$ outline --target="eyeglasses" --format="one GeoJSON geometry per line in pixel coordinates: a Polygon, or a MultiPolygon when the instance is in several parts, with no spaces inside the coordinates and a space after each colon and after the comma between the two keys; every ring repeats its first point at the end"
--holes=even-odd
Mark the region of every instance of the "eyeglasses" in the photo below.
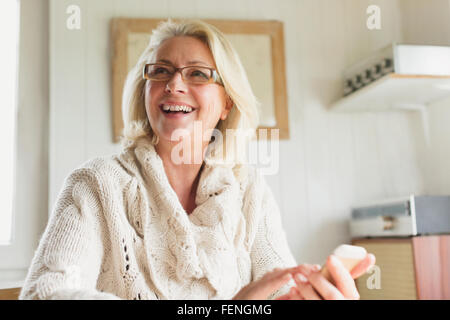
{"type": "Polygon", "coordinates": [[[176,72],[180,71],[182,78],[185,83],[194,84],[206,84],[217,83],[223,85],[222,81],[216,70],[212,68],[200,66],[189,66],[178,68],[168,64],[155,63],[153,64],[145,64],[143,71],[143,78],[147,80],[158,81],[169,81],[173,77],[176,72]]]}

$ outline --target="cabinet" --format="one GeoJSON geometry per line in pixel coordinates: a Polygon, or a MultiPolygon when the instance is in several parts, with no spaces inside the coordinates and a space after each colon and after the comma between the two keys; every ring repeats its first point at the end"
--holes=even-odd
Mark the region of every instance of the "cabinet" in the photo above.
{"type": "Polygon", "coordinates": [[[378,111],[401,110],[420,111],[428,105],[440,100],[450,97],[450,76],[416,75],[407,75],[394,73],[390,73],[357,91],[335,102],[329,109],[337,112],[378,111]]]}
{"type": "Polygon", "coordinates": [[[411,45],[394,43],[375,52],[365,59],[348,68],[344,73],[344,96],[330,106],[330,110],[337,112],[384,111],[419,111],[423,124],[423,132],[426,143],[429,144],[428,106],[450,96],[450,46],[411,45]]]}
{"type": "Polygon", "coordinates": [[[376,266],[372,271],[356,280],[356,284],[362,300],[376,300],[417,299],[421,300],[436,299],[450,300],[450,235],[435,235],[431,236],[420,236],[404,238],[387,238],[353,239],[352,244],[364,247],[369,252],[376,256],[376,266]]]}

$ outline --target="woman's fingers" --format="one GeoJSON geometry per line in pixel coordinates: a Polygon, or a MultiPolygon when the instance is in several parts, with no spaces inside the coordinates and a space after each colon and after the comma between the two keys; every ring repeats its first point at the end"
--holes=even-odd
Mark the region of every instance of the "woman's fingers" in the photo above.
{"type": "MultiPolygon", "coordinates": [[[[317,265],[303,264],[296,267],[284,270],[290,270],[297,285],[297,290],[291,289],[289,293],[278,298],[279,299],[306,299],[310,300],[329,299],[333,300],[340,299],[359,299],[359,295],[354,280],[366,272],[371,267],[375,264],[375,256],[369,253],[350,273],[339,260],[335,256],[331,255],[327,260],[327,267],[334,280],[335,285],[329,281],[319,272],[321,268],[317,265]]],[[[277,275],[273,273],[272,277],[277,275]]]]}
{"type": "Polygon", "coordinates": [[[278,297],[274,300],[292,300],[291,297],[291,292],[290,292],[286,294],[278,297]]]}
{"type": "Polygon", "coordinates": [[[359,294],[355,285],[355,281],[354,280],[349,272],[341,262],[340,260],[333,255],[330,255],[327,260],[326,264],[329,271],[335,283],[336,287],[345,298],[352,299],[359,299],[359,294]]]}
{"type": "Polygon", "coordinates": [[[252,282],[240,290],[233,298],[233,300],[263,300],[268,298],[268,296],[277,290],[291,279],[292,279],[291,270],[287,269],[276,269],[272,271],[267,273],[263,277],[256,281],[252,282]]]}
{"type": "Polygon", "coordinates": [[[353,279],[355,279],[366,273],[368,269],[369,269],[374,265],[376,260],[374,255],[369,253],[370,254],[367,254],[365,258],[352,269],[350,273],[353,279]]]}
{"type": "Polygon", "coordinates": [[[312,286],[308,281],[302,274],[298,274],[295,278],[295,280],[297,284],[297,290],[299,294],[303,299],[310,300],[321,300],[321,298],[317,293],[312,286]]]}
{"type": "Polygon", "coordinates": [[[293,275],[298,274],[299,272],[305,276],[306,277],[308,277],[312,272],[316,272],[320,270],[320,265],[304,264],[302,264],[298,266],[291,269],[295,269],[293,271],[293,275]]]}
{"type": "Polygon", "coordinates": [[[277,298],[274,300],[304,300],[300,293],[296,287],[291,287],[288,293],[277,298]]]}
{"type": "MultiPolygon", "coordinates": [[[[313,288],[317,291],[316,296],[318,292],[318,294],[326,300],[340,300],[345,299],[344,295],[319,272],[314,272],[316,273],[312,273],[308,279],[312,286],[311,289],[313,288]]],[[[304,292],[300,290],[300,292],[305,296],[304,292]]]]}
{"type": "MultiPolygon", "coordinates": [[[[268,273],[258,282],[257,286],[260,293],[266,297],[280,288],[288,282],[294,275],[294,280],[296,274],[302,273],[308,276],[313,272],[320,270],[320,265],[313,265],[305,264],[290,268],[282,269],[277,268],[272,271],[268,273]]],[[[307,298],[297,289],[299,288],[292,287],[288,294],[282,296],[277,299],[284,299],[295,300],[307,298]]],[[[307,295],[312,298],[317,299],[321,298],[315,293],[313,289],[306,286],[305,290],[307,295]]],[[[297,280],[296,278],[297,286],[298,284],[297,280]]]]}
{"type": "Polygon", "coordinates": [[[292,277],[290,269],[275,269],[275,270],[267,274],[259,281],[257,285],[258,289],[262,296],[267,297],[272,293],[277,290],[289,281],[292,277]]]}
{"type": "Polygon", "coordinates": [[[271,271],[265,274],[261,279],[264,282],[269,282],[276,279],[280,280],[280,278],[285,277],[290,279],[291,277],[292,279],[292,268],[280,269],[282,268],[276,268],[271,271]]]}
{"type": "Polygon", "coordinates": [[[296,294],[296,299],[317,300],[321,300],[321,298],[313,288],[308,281],[307,277],[309,277],[312,273],[317,272],[321,269],[320,265],[303,264],[293,268],[295,269],[293,275],[294,275],[294,279],[297,285],[296,294]]]}
{"type": "Polygon", "coordinates": [[[290,301],[291,300],[304,300],[304,298],[301,294],[297,287],[291,287],[290,291],[291,297],[290,301]]]}

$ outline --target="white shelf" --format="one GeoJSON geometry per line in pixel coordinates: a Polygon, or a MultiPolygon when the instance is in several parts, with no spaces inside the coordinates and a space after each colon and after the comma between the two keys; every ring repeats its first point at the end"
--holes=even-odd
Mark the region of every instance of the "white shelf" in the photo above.
{"type": "Polygon", "coordinates": [[[427,105],[450,96],[450,76],[407,75],[394,73],[390,73],[334,103],[329,110],[334,111],[350,112],[361,111],[376,111],[399,110],[403,109],[410,110],[420,110],[427,105]]]}

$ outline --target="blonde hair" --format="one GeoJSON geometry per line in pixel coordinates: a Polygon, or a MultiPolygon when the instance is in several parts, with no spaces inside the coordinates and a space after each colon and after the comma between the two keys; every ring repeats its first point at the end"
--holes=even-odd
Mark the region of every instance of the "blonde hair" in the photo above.
{"type": "Polygon", "coordinates": [[[122,110],[124,125],[122,142],[126,146],[132,145],[139,137],[146,136],[151,137],[153,144],[157,143],[158,139],[154,133],[149,123],[146,112],[144,100],[144,89],[146,80],[142,76],[142,71],[145,64],[152,62],[159,47],[164,41],[177,36],[190,36],[202,40],[209,48],[213,57],[219,74],[223,82],[226,94],[230,97],[234,104],[226,119],[219,121],[216,127],[222,133],[223,141],[219,144],[215,144],[214,148],[220,148],[222,151],[210,150],[210,161],[222,162],[225,158],[229,163],[238,164],[244,162],[240,157],[240,152],[234,152],[235,148],[223,150],[224,146],[229,145],[233,146],[247,144],[250,139],[254,137],[258,123],[258,102],[253,93],[244,68],[236,51],[222,33],[215,27],[200,20],[186,20],[175,23],[170,19],[159,24],[157,28],[153,30],[149,43],[136,64],[129,73],[125,82],[122,100],[122,110]],[[231,136],[226,134],[227,129],[234,129],[236,134],[231,136]],[[242,135],[238,132],[248,133],[242,135]]]}

